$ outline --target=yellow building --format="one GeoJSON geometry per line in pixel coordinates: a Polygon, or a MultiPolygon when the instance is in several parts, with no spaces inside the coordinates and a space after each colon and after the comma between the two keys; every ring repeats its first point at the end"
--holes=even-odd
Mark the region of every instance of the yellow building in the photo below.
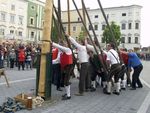
{"type": "MultiPolygon", "coordinates": [[[[73,38],[79,37],[79,35],[83,30],[83,25],[79,16],[76,10],[70,10],[70,33],[72,37],[75,37],[73,38]]],[[[68,12],[66,11],[62,11],[62,16],[61,17],[65,31],[66,31],[67,34],[68,32],[68,12]]],[[[83,18],[83,13],[82,9],[79,9],[80,13],[82,16],[83,18]]]]}

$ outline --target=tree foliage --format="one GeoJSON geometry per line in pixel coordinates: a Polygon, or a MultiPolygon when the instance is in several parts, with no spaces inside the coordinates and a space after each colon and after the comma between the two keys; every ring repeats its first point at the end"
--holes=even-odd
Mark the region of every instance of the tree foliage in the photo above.
{"type": "MultiPolygon", "coordinates": [[[[115,37],[115,39],[118,45],[120,44],[121,39],[121,35],[120,26],[115,24],[115,22],[111,22],[111,25],[110,26],[112,30],[115,37]]],[[[107,43],[113,42],[113,40],[111,32],[109,30],[108,26],[106,26],[103,33],[103,41],[107,43]]]]}
{"type": "Polygon", "coordinates": [[[82,31],[79,33],[78,40],[83,40],[85,38],[85,34],[86,32],[84,28],[85,27],[82,27],[82,31]]]}

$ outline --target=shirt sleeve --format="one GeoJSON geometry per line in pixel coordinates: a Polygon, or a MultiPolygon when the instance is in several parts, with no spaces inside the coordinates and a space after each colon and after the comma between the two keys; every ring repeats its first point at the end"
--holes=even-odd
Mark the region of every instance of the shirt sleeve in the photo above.
{"type": "Polygon", "coordinates": [[[71,54],[72,53],[70,49],[66,47],[60,45],[54,42],[53,43],[52,42],[53,46],[59,49],[67,54],[71,54]]]}
{"type": "Polygon", "coordinates": [[[79,49],[82,48],[82,44],[81,46],[79,43],[77,43],[75,39],[70,36],[69,35],[69,39],[74,46],[79,49]]]}
{"type": "Polygon", "coordinates": [[[95,52],[95,50],[93,46],[88,44],[86,45],[87,49],[88,49],[94,52],[95,52]]]}

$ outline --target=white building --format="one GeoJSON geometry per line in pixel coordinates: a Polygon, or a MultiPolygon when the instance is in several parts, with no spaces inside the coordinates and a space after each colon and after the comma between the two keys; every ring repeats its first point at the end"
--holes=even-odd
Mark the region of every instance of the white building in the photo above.
{"type": "MultiPolygon", "coordinates": [[[[112,7],[108,8],[104,8],[105,13],[108,19],[109,23],[113,21],[118,25],[120,26],[121,32],[121,36],[122,40],[120,46],[128,49],[132,48],[130,49],[140,48],[140,43],[141,21],[141,9],[142,7],[138,5],[132,5],[130,6],[112,7]]],[[[103,17],[100,9],[91,9],[89,10],[88,10],[90,17],[91,20],[97,36],[100,42],[102,42],[103,35],[103,31],[106,25],[106,23],[103,17]]],[[[90,29],[90,33],[92,36],[93,37],[92,31],[90,29]]],[[[89,26],[89,23],[87,23],[88,25],[86,26],[89,26]]]]}
{"type": "Polygon", "coordinates": [[[26,40],[26,36],[27,22],[27,5],[28,5],[26,0],[0,0],[0,39],[15,39],[26,40]]]}

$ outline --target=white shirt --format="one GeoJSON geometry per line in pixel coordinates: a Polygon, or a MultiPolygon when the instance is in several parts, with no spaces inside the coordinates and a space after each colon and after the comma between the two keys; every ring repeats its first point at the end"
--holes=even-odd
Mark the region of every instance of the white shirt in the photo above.
{"type": "Polygon", "coordinates": [[[87,53],[86,46],[81,45],[74,40],[75,39],[70,36],[69,39],[73,45],[77,48],[78,54],[78,58],[80,63],[84,63],[89,61],[88,60],[89,57],[87,53]]]}
{"type": "Polygon", "coordinates": [[[52,42],[53,46],[59,49],[63,52],[64,52],[68,55],[71,55],[72,53],[71,49],[67,47],[65,47],[53,42],[53,44],[52,42]]]}
{"type": "MultiPolygon", "coordinates": [[[[88,49],[94,52],[94,54],[97,54],[95,50],[94,46],[93,46],[89,44],[86,45],[87,49],[88,49]]],[[[96,49],[98,52],[98,54],[101,54],[99,49],[96,45],[96,49]]]]}
{"type": "Polygon", "coordinates": [[[114,64],[120,63],[119,56],[118,53],[114,49],[111,49],[107,52],[107,60],[109,60],[112,65],[114,64]],[[114,56],[113,55],[114,54],[114,56]],[[114,57],[114,56],[116,56],[114,57]],[[115,57],[117,57],[115,58],[115,57]],[[112,53],[111,53],[112,52],[112,53]],[[112,53],[113,53],[113,54],[112,53]],[[117,59],[116,59],[117,58],[117,59]]]}

